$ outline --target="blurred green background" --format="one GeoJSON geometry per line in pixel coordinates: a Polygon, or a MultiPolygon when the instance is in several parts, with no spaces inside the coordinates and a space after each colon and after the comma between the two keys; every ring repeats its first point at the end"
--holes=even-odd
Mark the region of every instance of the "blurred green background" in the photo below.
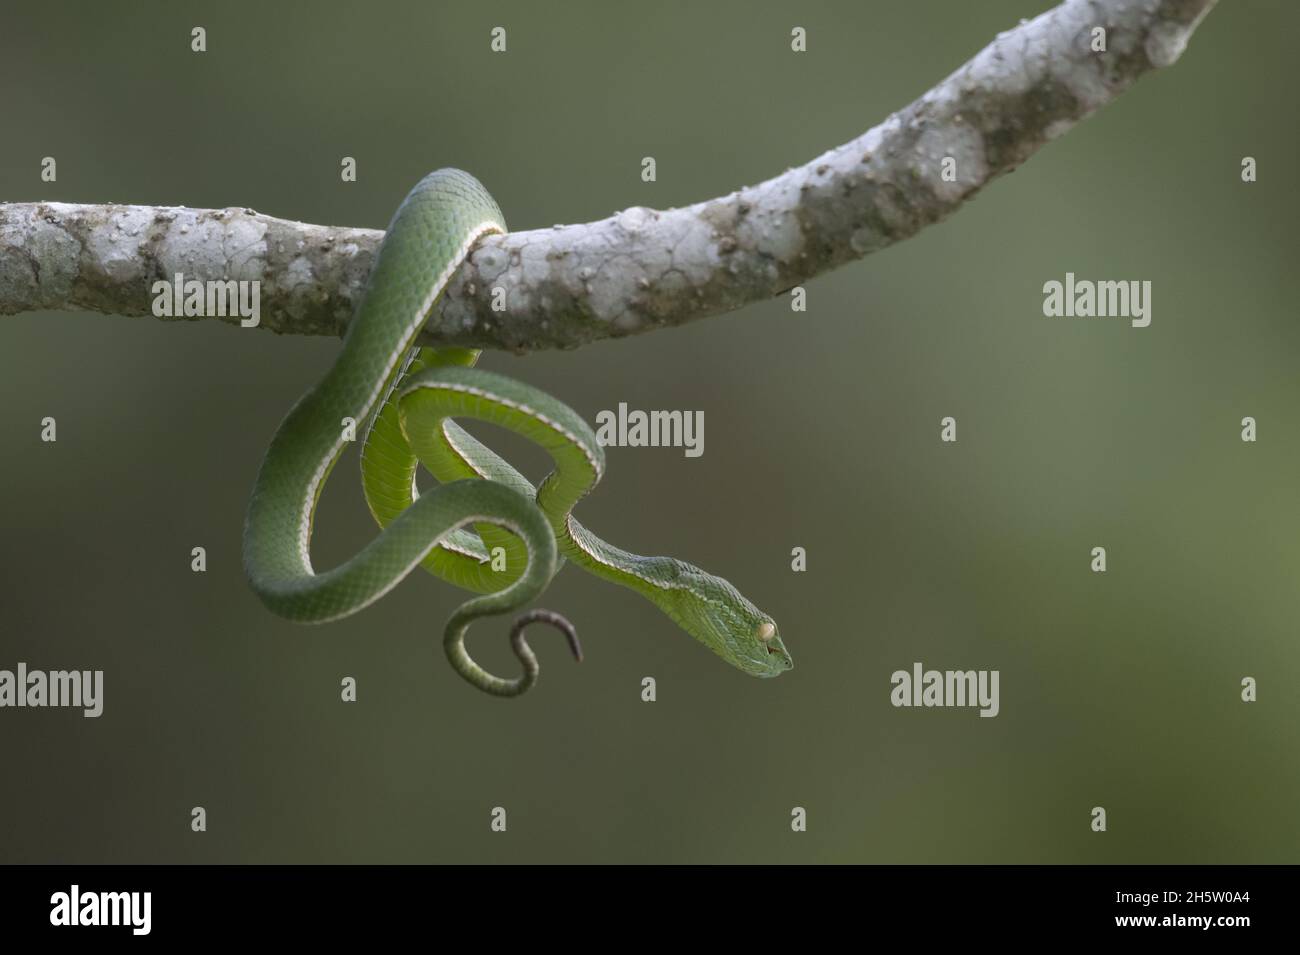
{"type": "MultiPolygon", "coordinates": [[[[441,656],[441,625],[465,595],[420,573],[361,615],[319,628],[299,628],[267,613],[242,579],[239,542],[247,494],[276,423],[333,360],[338,342],[90,314],[39,314],[0,319],[0,667],[104,669],[105,715],[92,721],[71,710],[0,710],[0,860],[25,862],[296,861],[1280,862],[1297,860],[1300,513],[1300,327],[1294,317],[1294,49],[1300,6],[1256,1],[1215,9],[1174,68],[1152,75],[940,226],[811,283],[806,315],[777,300],[686,327],[560,353],[485,356],[482,364],[551,391],[588,417],[618,406],[705,410],[705,453],[609,448],[609,475],[578,513],[596,532],[633,551],[677,555],[725,576],[778,620],[797,667],[775,682],[745,678],[684,635],[639,596],[566,568],[543,601],[578,623],[589,657],[578,667],[543,633],[540,685],[520,701],[492,700],[460,681],[441,656]],[[1001,715],[891,707],[889,674],[912,665],[1001,670],[1001,715]],[[1041,285],[1065,275],[1153,282],[1153,324],[1044,318],[1041,285]],[[1260,182],[1240,183],[1241,156],[1258,157],[1260,182]],[[958,418],[958,444],[939,443],[939,419],[958,418]],[[43,416],[58,418],[57,445],[38,441],[43,416]],[[1109,572],[1089,572],[1090,549],[1107,547],[1109,572]],[[1242,676],[1259,680],[1259,702],[1239,701],[1242,676]],[[508,809],[508,833],[488,830],[492,806],[508,809]],[[342,677],[358,679],[359,702],[339,702],[342,677]],[[208,832],[190,832],[190,807],[207,808],[208,832]],[[208,548],[209,572],[190,572],[193,546],[208,548]],[[1259,421],[1258,444],[1239,440],[1244,415],[1259,421]],[[1095,805],[1109,810],[1109,832],[1089,831],[1095,805]],[[808,572],[791,572],[791,547],[808,548],[808,572]],[[808,832],[790,832],[791,807],[807,808],[808,832]],[[640,701],[642,677],[658,679],[658,702],[640,701]]],[[[484,180],[517,230],[599,218],[631,205],[678,206],[756,182],[854,137],[919,95],[1046,0],[813,3],[6,4],[0,29],[0,199],[241,206],[311,222],[382,228],[407,189],[434,167],[460,165],[484,180]],[[791,26],[808,28],[809,53],[789,53],[791,26]],[[509,53],[489,53],[489,29],[507,27],[509,53]],[[358,158],[359,182],[340,182],[340,157],[358,158]],[[208,53],[189,52],[193,25],[207,27],[208,53]],[[658,183],[640,182],[643,155],[658,158],[658,183]],[[38,179],[45,155],[58,159],[58,183],[38,179]]],[[[328,486],[317,522],[317,563],[345,559],[373,534],[351,453],[328,486]]],[[[478,625],[471,647],[493,670],[514,671],[501,624],[478,625]]]]}

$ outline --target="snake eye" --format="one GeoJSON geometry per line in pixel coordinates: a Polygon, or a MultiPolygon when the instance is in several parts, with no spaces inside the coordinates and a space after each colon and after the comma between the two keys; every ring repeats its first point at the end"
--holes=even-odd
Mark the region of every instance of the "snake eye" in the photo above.
{"type": "Polygon", "coordinates": [[[770,622],[765,622],[759,626],[755,632],[756,637],[763,642],[771,641],[775,635],[776,629],[774,624],[770,622]]]}

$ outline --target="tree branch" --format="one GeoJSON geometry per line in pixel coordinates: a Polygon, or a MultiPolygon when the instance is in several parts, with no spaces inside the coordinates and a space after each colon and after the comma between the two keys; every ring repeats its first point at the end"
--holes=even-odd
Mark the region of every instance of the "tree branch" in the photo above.
{"type": "MultiPolygon", "coordinates": [[[[753,187],[684,208],[656,211],[636,206],[602,221],[485,237],[455,276],[424,330],[425,343],[521,350],[568,347],[687,322],[780,294],[830,269],[899,241],[950,214],[987,184],[1115,98],[1145,72],[1174,63],[1199,22],[1218,0],[1068,0],[1044,14],[1000,35],[968,63],[909,106],[850,143],[753,187]],[[940,171],[945,156],[956,160],[956,181],[945,181],[940,171]],[[494,287],[505,289],[506,311],[491,310],[494,287]],[[1094,53],[1092,30],[1104,27],[1106,51],[1094,53]]],[[[0,314],[52,309],[151,315],[152,282],[182,273],[188,279],[260,280],[262,326],[281,333],[342,335],[362,293],[382,232],[373,230],[317,226],[268,217],[247,209],[198,210],[182,208],[40,202],[0,204],[0,314]]]]}

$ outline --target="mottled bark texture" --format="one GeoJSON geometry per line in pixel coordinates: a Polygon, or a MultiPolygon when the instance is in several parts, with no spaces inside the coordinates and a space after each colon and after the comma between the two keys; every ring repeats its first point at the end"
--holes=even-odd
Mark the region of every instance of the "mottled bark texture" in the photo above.
{"type": "MultiPolygon", "coordinates": [[[[486,237],[461,267],[425,328],[425,342],[521,351],[559,348],[676,325],[781,294],[832,268],[899,241],[950,214],[985,185],[1113,99],[1147,71],[1174,63],[1215,0],[1068,0],[1048,12],[1003,34],[935,88],[854,141],[756,186],[684,208],[657,211],[636,206],[602,221],[486,237]],[[955,159],[956,181],[941,176],[944,157],[955,159]],[[1105,52],[1093,51],[1094,29],[1105,29],[1105,52]],[[504,289],[506,309],[493,311],[493,288],[504,289]]],[[[309,225],[238,209],[220,210],[37,202],[0,205],[0,314],[53,309],[151,315],[151,283],[183,273],[187,279],[260,280],[262,326],[281,333],[342,335],[361,293],[382,234],[378,231],[309,225]]]]}

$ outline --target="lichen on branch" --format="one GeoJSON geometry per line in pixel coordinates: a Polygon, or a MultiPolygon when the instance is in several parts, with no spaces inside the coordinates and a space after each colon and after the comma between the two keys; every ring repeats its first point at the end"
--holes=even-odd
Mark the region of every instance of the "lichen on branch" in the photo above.
{"type": "MultiPolygon", "coordinates": [[[[425,343],[527,351],[562,348],[684,323],[773,297],[830,269],[898,242],[951,214],[978,191],[1123,92],[1144,73],[1175,63],[1196,27],[1217,0],[1070,0],[1004,33],[923,96],[858,138],[768,181],[686,207],[659,211],[635,206],[601,221],[484,237],[453,278],[422,333],[425,343]],[[1105,49],[1095,49],[1100,28],[1105,49]]],[[[285,334],[341,335],[352,316],[382,236],[381,231],[303,224],[242,209],[203,210],[186,208],[30,202],[0,204],[0,315],[43,310],[84,310],[123,315],[151,315],[152,284],[160,279],[247,280],[260,282],[262,327],[285,334]]]]}

